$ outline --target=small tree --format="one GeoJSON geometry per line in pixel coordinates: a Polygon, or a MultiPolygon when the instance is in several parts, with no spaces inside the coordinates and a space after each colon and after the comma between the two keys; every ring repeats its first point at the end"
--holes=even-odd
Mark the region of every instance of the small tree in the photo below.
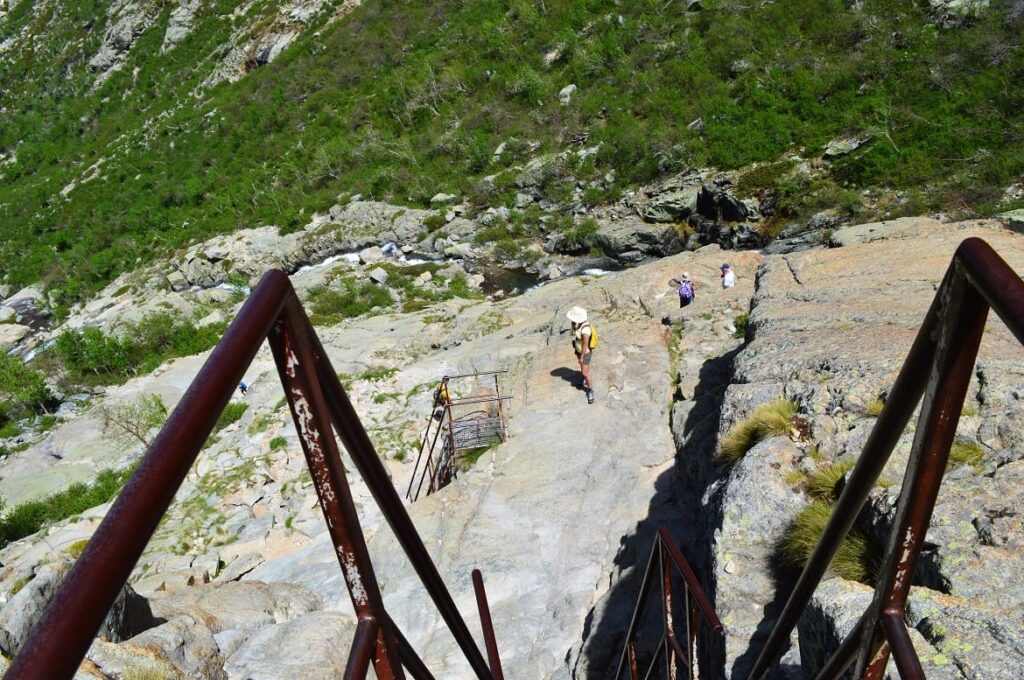
{"type": "Polygon", "coordinates": [[[151,442],[151,433],[163,425],[168,415],[167,408],[158,394],[144,394],[137,400],[128,404],[117,406],[103,406],[98,409],[103,422],[104,432],[110,435],[116,440],[130,444],[138,441],[147,449],[151,442]]]}

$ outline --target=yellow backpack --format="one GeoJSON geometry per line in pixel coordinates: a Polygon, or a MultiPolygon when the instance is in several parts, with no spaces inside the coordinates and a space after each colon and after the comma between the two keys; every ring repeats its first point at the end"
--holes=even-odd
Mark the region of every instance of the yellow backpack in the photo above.
{"type": "Polygon", "coordinates": [[[589,330],[590,330],[589,337],[589,349],[593,350],[598,347],[599,342],[599,338],[596,329],[592,324],[588,324],[589,330]]]}

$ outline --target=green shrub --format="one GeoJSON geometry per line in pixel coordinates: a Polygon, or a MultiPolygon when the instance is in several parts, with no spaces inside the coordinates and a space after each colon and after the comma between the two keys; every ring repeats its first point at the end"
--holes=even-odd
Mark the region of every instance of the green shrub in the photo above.
{"type": "Polygon", "coordinates": [[[387,288],[371,283],[358,284],[351,280],[341,280],[339,289],[325,286],[315,287],[309,290],[310,320],[315,325],[334,325],[347,318],[357,317],[367,313],[376,307],[388,308],[393,302],[387,288]]]}
{"type": "Polygon", "coordinates": [[[229,425],[239,420],[248,409],[249,405],[241,402],[230,402],[224,409],[218,418],[214,427],[213,433],[218,433],[229,425]]]}
{"type": "Polygon", "coordinates": [[[77,483],[42,499],[24,502],[14,507],[0,519],[0,548],[11,542],[38,532],[44,525],[62,520],[109,501],[119,493],[135,469],[135,465],[121,470],[106,470],[100,473],[91,484],[77,483]]]}
{"type": "MultiPolygon", "coordinates": [[[[833,501],[817,499],[810,502],[796,517],[784,535],[779,550],[783,562],[795,568],[803,568],[816,547],[835,508],[833,501]]],[[[862,532],[853,529],[840,545],[839,549],[831,563],[831,568],[839,577],[871,585],[876,577],[879,563],[876,551],[872,549],[868,540],[862,532]]]]}
{"type": "Polygon", "coordinates": [[[749,416],[732,427],[721,440],[717,458],[731,464],[738,462],[746,452],[761,441],[770,437],[788,434],[798,407],[788,400],[781,399],[758,406],[749,416]]]}
{"type": "Polygon", "coordinates": [[[741,314],[735,318],[734,323],[735,330],[732,336],[737,339],[742,339],[746,336],[746,331],[749,319],[749,312],[741,314]]]}
{"type": "Polygon", "coordinates": [[[269,447],[271,451],[276,451],[284,449],[287,445],[287,440],[282,436],[276,436],[270,440],[269,447]]]}
{"type": "Polygon", "coordinates": [[[218,342],[227,324],[215,324],[199,328],[191,322],[169,313],[154,313],[147,316],[137,323],[126,325],[119,335],[112,335],[95,328],[87,328],[81,331],[65,330],[57,339],[54,350],[64,367],[73,378],[96,384],[113,384],[122,382],[133,375],[148,373],[168,359],[181,356],[189,356],[208,350],[218,342]]]}

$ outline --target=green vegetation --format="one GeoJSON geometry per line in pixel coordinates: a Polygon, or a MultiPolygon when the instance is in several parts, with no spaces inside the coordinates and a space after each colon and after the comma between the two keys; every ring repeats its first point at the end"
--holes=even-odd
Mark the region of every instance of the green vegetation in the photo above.
{"type": "Polygon", "coordinates": [[[0,519],[0,547],[19,539],[37,532],[47,524],[62,520],[109,501],[119,493],[135,469],[135,465],[121,470],[107,470],[100,473],[94,481],[88,484],[76,482],[65,489],[38,500],[27,501],[14,507],[0,519]]]}
{"type": "Polygon", "coordinates": [[[249,406],[248,404],[239,402],[230,402],[224,409],[218,418],[214,427],[213,432],[215,434],[219,432],[229,425],[239,420],[247,410],[249,406]]]}
{"type": "Polygon", "coordinates": [[[269,447],[272,452],[274,451],[283,450],[287,445],[287,441],[283,436],[278,436],[271,439],[269,443],[269,447]]]}
{"type": "Polygon", "coordinates": [[[316,326],[336,324],[347,318],[357,317],[368,313],[375,308],[389,308],[393,301],[387,288],[368,282],[360,284],[350,279],[335,279],[331,286],[320,286],[310,289],[308,297],[310,321],[316,326]]]}
{"type": "MultiPolygon", "coordinates": [[[[15,436],[21,432],[21,427],[12,421],[45,411],[47,404],[52,401],[52,396],[45,383],[45,378],[42,373],[26,366],[20,359],[0,353],[0,438],[15,436]]],[[[40,423],[42,429],[49,427],[56,419],[52,416],[44,416],[40,423]]]]}
{"type": "Polygon", "coordinates": [[[864,413],[867,416],[876,418],[880,416],[885,406],[885,401],[879,397],[874,399],[865,406],[864,413]]]}
{"type": "Polygon", "coordinates": [[[735,318],[734,321],[735,330],[732,336],[737,339],[741,339],[745,338],[749,317],[749,312],[744,312],[735,318]]]}
{"type": "Polygon", "coordinates": [[[759,406],[746,418],[737,423],[725,434],[719,445],[718,458],[730,464],[735,464],[756,444],[770,437],[789,434],[793,419],[797,412],[797,405],[783,398],[759,406]]]}
{"type": "Polygon", "coordinates": [[[87,328],[81,331],[66,330],[57,339],[54,351],[71,378],[88,384],[119,384],[133,376],[150,372],[166,360],[175,357],[192,355],[208,350],[220,340],[227,324],[215,324],[198,328],[192,323],[169,313],[155,313],[147,316],[137,323],[126,325],[117,335],[106,333],[96,328],[87,328]]]}
{"type": "Polygon", "coordinates": [[[161,397],[156,394],[144,394],[131,403],[119,406],[101,406],[99,412],[103,425],[104,432],[110,434],[116,439],[129,445],[137,442],[148,448],[151,442],[151,433],[162,426],[168,417],[168,410],[161,397]]]}
{"type": "Polygon", "coordinates": [[[81,556],[89,542],[89,539],[82,539],[69,545],[64,551],[73,558],[76,559],[81,556]]]}
{"type": "Polygon", "coordinates": [[[469,471],[484,454],[493,448],[493,444],[464,450],[460,451],[456,462],[460,472],[469,471]]]}
{"type": "Polygon", "coordinates": [[[977,471],[980,472],[984,470],[985,449],[973,440],[958,439],[953,442],[950,450],[947,465],[947,469],[964,464],[969,465],[977,471]]]}
{"type": "Polygon", "coordinates": [[[803,484],[804,491],[813,499],[825,500],[838,498],[839,483],[854,466],[856,462],[853,458],[844,461],[820,464],[814,472],[808,474],[803,484]]]}
{"type": "MultiPolygon", "coordinates": [[[[1020,132],[1021,19],[1001,3],[960,26],[941,28],[928,16],[928,4],[887,0],[804,0],[750,4],[740,11],[727,2],[708,0],[701,12],[687,12],[658,0],[605,0],[468,2],[412,0],[398,4],[367,0],[344,19],[325,26],[336,5],[313,17],[303,36],[272,63],[192,99],[190,95],[210,73],[238,20],[233,3],[217,2],[200,8],[191,34],[168,54],[159,49],[171,7],[162,6],[157,26],[137,36],[122,68],[96,89],[89,63],[110,23],[109,0],[73,0],[54,10],[24,1],[13,7],[0,30],[0,43],[28,29],[42,36],[0,62],[0,79],[9,84],[0,152],[18,159],[4,167],[0,195],[0,255],[15,286],[42,278],[61,309],[114,278],[120,271],[192,241],[245,226],[272,224],[295,230],[345,192],[424,206],[439,189],[470,196],[479,204],[510,201],[515,190],[508,168],[583,139],[598,152],[547,171],[539,189],[546,200],[563,201],[576,180],[592,181],[615,169],[613,187],[585,189],[584,203],[611,199],[622,188],[688,167],[736,168],[763,162],[740,179],[744,191],[776,191],[781,212],[795,216],[822,207],[857,211],[859,188],[882,185],[905,193],[890,214],[941,208],[965,214],[992,212],[1004,186],[1024,175],[1024,136],[1020,132]],[[781,157],[793,149],[814,156],[828,140],[843,134],[872,135],[865,147],[831,162],[825,180],[793,175],[781,157]],[[556,93],[569,82],[579,86],[569,106],[560,106],[556,93]]],[[[273,8],[259,3],[246,11],[258,35],[273,8]]]]}
{"type": "MultiPolygon", "coordinates": [[[[784,536],[780,548],[780,556],[785,563],[796,568],[803,568],[818,543],[835,507],[834,500],[814,499],[796,517],[784,536]]],[[[868,584],[872,583],[876,575],[879,561],[866,536],[854,528],[841,544],[838,551],[831,564],[831,569],[842,578],[868,584]]]]}
{"type": "Polygon", "coordinates": [[[249,434],[256,434],[267,430],[277,419],[276,415],[271,413],[261,413],[254,417],[248,429],[249,434]]]}

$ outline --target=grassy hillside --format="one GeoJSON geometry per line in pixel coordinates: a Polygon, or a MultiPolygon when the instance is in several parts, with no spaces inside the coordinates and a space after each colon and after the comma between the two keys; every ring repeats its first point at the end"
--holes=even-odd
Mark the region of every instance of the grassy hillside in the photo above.
{"type": "MultiPolygon", "coordinates": [[[[794,151],[813,157],[833,137],[846,133],[871,134],[874,141],[830,167],[836,188],[888,187],[905,192],[901,212],[941,209],[968,215],[993,211],[1006,186],[1024,171],[1022,14],[1014,3],[993,1],[986,15],[946,29],[935,23],[923,2],[864,0],[856,10],[837,0],[788,0],[769,4],[705,2],[703,12],[686,12],[684,2],[587,0],[409,0],[400,3],[367,0],[349,16],[325,27],[329,6],[281,57],[232,84],[199,90],[238,19],[232,0],[203,3],[192,35],[164,55],[159,50],[171,5],[155,4],[158,20],[135,41],[124,67],[93,93],[88,60],[102,37],[106,0],[72,0],[42,11],[30,0],[21,0],[0,24],[0,43],[26,29],[44,36],[29,54],[0,53],[4,113],[0,153],[17,152],[17,161],[0,167],[0,268],[15,285],[40,279],[70,302],[135,264],[193,239],[260,223],[294,230],[345,192],[422,206],[438,190],[466,193],[480,206],[510,202],[512,191],[505,180],[483,190],[478,180],[538,154],[582,143],[601,145],[597,156],[572,172],[582,179],[616,169],[616,187],[586,199],[601,203],[621,189],[691,165],[732,169],[794,151]],[[556,93],[570,82],[579,86],[569,106],[560,105],[556,93]],[[492,151],[504,141],[508,152],[496,158],[492,151]],[[687,127],[699,117],[703,130],[687,127]]],[[[554,181],[544,188],[552,199],[563,198],[567,187],[554,181]]],[[[805,193],[809,187],[779,186],[782,195],[805,193]]],[[[249,14],[263,12],[269,3],[256,2],[249,14]]],[[[856,194],[848,190],[849,209],[856,210],[856,194]]]]}

